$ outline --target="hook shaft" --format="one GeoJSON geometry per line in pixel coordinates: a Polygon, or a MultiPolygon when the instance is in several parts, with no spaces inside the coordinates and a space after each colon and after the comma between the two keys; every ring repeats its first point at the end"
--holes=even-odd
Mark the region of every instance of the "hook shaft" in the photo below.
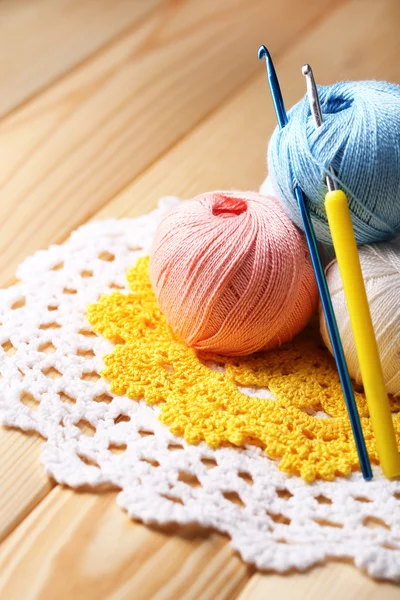
{"type": "Polygon", "coordinates": [[[261,45],[258,51],[258,57],[261,61],[265,56],[267,75],[269,83],[274,106],[279,126],[281,129],[287,125],[288,121],[286,110],[284,104],[281,90],[274,66],[269,52],[265,45],[261,45]]]}
{"type": "MultiPolygon", "coordinates": [[[[315,127],[317,129],[322,126],[323,120],[321,106],[318,91],[312,69],[308,63],[302,66],[302,72],[306,79],[307,94],[310,106],[311,112],[315,127]]],[[[326,173],[326,183],[329,191],[333,191],[337,189],[337,185],[334,178],[336,174],[330,165],[329,170],[333,177],[326,173]]]]}
{"type": "Polygon", "coordinates": [[[321,126],[323,121],[321,107],[318,92],[312,70],[309,64],[305,64],[302,68],[302,72],[306,79],[306,83],[307,93],[310,105],[312,115],[315,127],[318,128],[321,126]]]}

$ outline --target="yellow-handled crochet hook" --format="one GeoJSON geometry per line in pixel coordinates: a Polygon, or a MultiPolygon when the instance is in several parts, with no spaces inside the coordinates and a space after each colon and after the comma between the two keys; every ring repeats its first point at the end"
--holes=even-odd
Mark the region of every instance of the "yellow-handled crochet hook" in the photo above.
{"type": "MultiPolygon", "coordinates": [[[[386,477],[393,478],[400,476],[400,457],[397,445],[388,397],[385,386],[378,348],[374,331],[350,213],[346,195],[342,190],[338,190],[334,179],[327,174],[326,180],[328,191],[325,197],[325,206],[333,243],[340,272],[358,358],[363,384],[381,466],[386,477]]],[[[302,71],[306,78],[308,95],[315,126],[320,127],[322,123],[322,114],[317,90],[311,67],[304,64],[302,71]]],[[[331,167],[330,172],[335,175],[331,167]]]]}

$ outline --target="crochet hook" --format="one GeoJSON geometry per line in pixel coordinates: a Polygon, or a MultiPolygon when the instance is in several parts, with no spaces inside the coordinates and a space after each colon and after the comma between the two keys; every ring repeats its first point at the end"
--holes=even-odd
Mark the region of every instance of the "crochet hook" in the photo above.
{"type": "MultiPolygon", "coordinates": [[[[342,282],[366,398],[376,442],[377,450],[383,472],[388,479],[400,476],[400,456],[398,450],[388,397],[385,387],[384,378],[367,296],[346,194],[337,187],[334,169],[330,166],[326,175],[327,193],[325,197],[325,207],[342,282]]],[[[322,125],[323,119],[317,88],[311,67],[307,64],[303,66],[302,71],[306,78],[307,92],[314,124],[317,129],[322,125]]]]}
{"type": "MultiPolygon", "coordinates": [[[[342,388],[358,454],[361,470],[365,480],[372,480],[372,472],[359,417],[349,374],[329,292],[314,230],[307,208],[303,192],[297,183],[294,187],[294,192],[299,208],[303,223],[304,230],[315,274],[324,313],[342,388]]],[[[258,56],[260,60],[265,57],[266,61],[267,76],[279,126],[281,129],[287,125],[288,120],[279,83],[271,57],[266,47],[262,45],[259,49],[258,56]]]]}

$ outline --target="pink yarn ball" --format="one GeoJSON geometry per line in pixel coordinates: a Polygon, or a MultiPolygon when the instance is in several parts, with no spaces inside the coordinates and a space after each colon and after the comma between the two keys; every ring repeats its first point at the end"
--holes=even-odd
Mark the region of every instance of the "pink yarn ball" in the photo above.
{"type": "Polygon", "coordinates": [[[160,307],[173,331],[192,348],[232,355],[242,355],[278,346],[292,338],[303,329],[316,309],[318,293],[313,271],[304,237],[284,213],[276,199],[249,192],[220,192],[206,193],[183,203],[168,213],[158,227],[153,244],[150,263],[150,278],[160,307]]]}

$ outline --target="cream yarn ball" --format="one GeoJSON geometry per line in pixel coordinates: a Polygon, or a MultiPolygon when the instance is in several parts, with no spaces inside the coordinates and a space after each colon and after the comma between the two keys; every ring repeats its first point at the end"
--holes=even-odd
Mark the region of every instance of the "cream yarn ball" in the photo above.
{"type": "MultiPolygon", "coordinates": [[[[359,247],[359,254],[376,337],[379,349],[387,392],[395,396],[400,396],[400,241],[376,244],[359,247]]],[[[327,268],[326,276],[350,375],[358,384],[362,384],[361,376],[339,270],[337,262],[333,261],[327,268]]],[[[323,340],[332,353],[332,350],[323,313],[320,308],[320,324],[323,340]]]]}

